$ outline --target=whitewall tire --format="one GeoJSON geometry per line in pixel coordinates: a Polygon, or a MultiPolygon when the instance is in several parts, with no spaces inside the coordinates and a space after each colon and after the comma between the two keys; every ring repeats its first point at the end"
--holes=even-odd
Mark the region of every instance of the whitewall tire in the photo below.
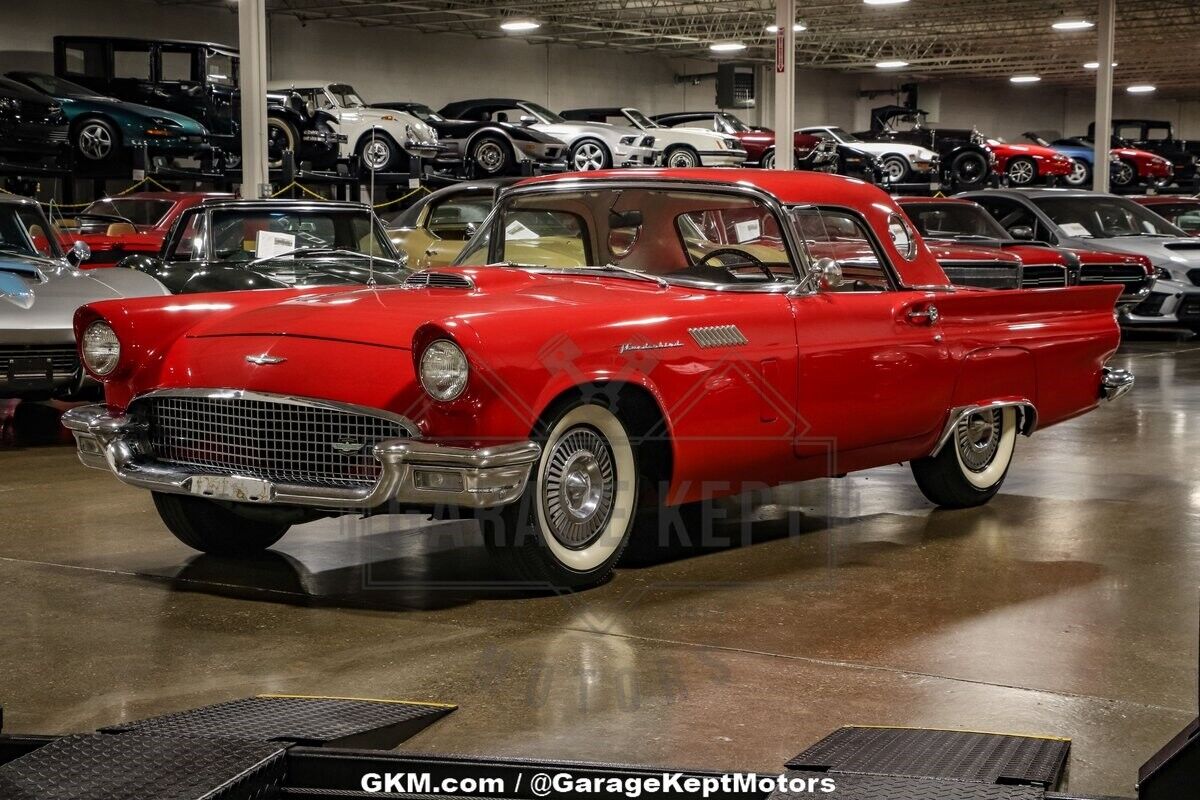
{"type": "Polygon", "coordinates": [[[1012,460],[1018,428],[1019,413],[1015,407],[1006,406],[974,412],[959,421],[937,455],[912,461],[911,467],[918,486],[927,499],[940,506],[951,508],[964,508],[983,504],[996,494],[1005,479],[1012,460]]]}

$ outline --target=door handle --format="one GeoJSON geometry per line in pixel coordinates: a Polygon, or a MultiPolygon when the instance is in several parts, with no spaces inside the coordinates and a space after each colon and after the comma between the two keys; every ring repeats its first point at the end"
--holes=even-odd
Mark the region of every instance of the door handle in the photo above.
{"type": "Polygon", "coordinates": [[[936,306],[930,305],[923,310],[911,309],[907,312],[907,319],[913,324],[935,325],[940,320],[940,313],[936,306]]]}

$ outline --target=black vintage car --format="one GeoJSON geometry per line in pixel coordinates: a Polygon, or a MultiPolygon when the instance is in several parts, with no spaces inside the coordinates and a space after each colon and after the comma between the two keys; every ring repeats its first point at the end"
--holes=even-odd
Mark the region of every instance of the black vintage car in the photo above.
{"type": "Polygon", "coordinates": [[[407,277],[406,258],[397,254],[378,218],[368,206],[355,203],[313,201],[212,199],[184,211],[171,229],[158,256],[132,255],[117,264],[153,275],[174,294],[344,284],[399,284],[407,277]]]}
{"type": "MultiPolygon", "coordinates": [[[[1112,119],[1112,135],[1121,141],[1122,145],[1152,152],[1171,161],[1174,171],[1173,175],[1174,181],[1188,188],[1197,180],[1200,161],[1200,140],[1183,140],[1175,137],[1171,121],[1130,118],[1112,119]]],[[[1094,140],[1095,122],[1089,124],[1088,137],[1094,140]]]]}
{"type": "Polygon", "coordinates": [[[459,172],[465,177],[493,177],[528,173],[560,172],[566,169],[566,145],[558,139],[525,126],[504,122],[473,120],[447,119],[423,103],[408,101],[393,101],[370,104],[376,108],[404,111],[417,117],[435,129],[442,149],[435,160],[435,166],[459,172]]]}
{"type": "MultiPolygon", "coordinates": [[[[240,134],[239,61],[237,49],[216,43],[100,36],[55,36],[54,41],[55,75],[110,97],[181,114],[196,119],[209,130],[212,144],[233,155],[234,163],[241,148],[240,134]]],[[[270,157],[277,160],[285,148],[294,151],[297,162],[309,162],[318,167],[328,167],[337,160],[338,138],[329,124],[329,114],[307,106],[301,97],[285,92],[268,94],[268,131],[270,157]]]]}
{"type": "Polygon", "coordinates": [[[68,122],[62,107],[53,98],[6,78],[0,78],[0,161],[25,164],[36,164],[45,162],[47,166],[64,166],[69,156],[68,122]]]}
{"type": "Polygon", "coordinates": [[[942,179],[943,185],[962,190],[983,188],[994,179],[995,157],[979,130],[969,129],[930,128],[927,124],[928,111],[896,105],[888,105],[872,109],[871,130],[855,133],[857,137],[867,141],[892,141],[918,145],[933,150],[939,154],[943,172],[942,179]]]}

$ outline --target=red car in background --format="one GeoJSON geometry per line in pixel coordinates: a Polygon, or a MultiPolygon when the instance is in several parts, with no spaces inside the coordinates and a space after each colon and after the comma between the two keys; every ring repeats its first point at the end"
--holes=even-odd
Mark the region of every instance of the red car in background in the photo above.
{"type": "MultiPolygon", "coordinates": [[[[1116,252],[1090,251],[1059,247],[1033,241],[1034,232],[1030,230],[1028,239],[1017,238],[996,221],[983,207],[969,200],[954,198],[902,197],[896,199],[936,255],[940,247],[969,245],[973,250],[995,248],[1021,259],[1021,288],[1041,288],[1101,284],[1121,284],[1124,288],[1117,305],[1133,305],[1146,297],[1152,284],[1153,268],[1149,259],[1144,256],[1116,252]]],[[[955,283],[954,253],[949,253],[942,267],[955,283]]],[[[986,285],[963,280],[963,285],[986,285]]]]}
{"type": "MultiPolygon", "coordinates": [[[[669,128],[694,127],[736,137],[748,156],[743,166],[770,169],[775,165],[775,132],[769,129],[749,126],[734,114],[722,111],[678,112],[655,115],[652,119],[659,124],[669,128]]],[[[825,143],[821,137],[796,131],[793,135],[793,146],[797,167],[801,169],[832,169],[836,167],[837,156],[836,147],[825,143]]]]}
{"type": "Polygon", "coordinates": [[[1163,217],[1192,236],[1200,236],[1200,198],[1187,196],[1171,195],[1142,195],[1128,198],[1148,208],[1155,213],[1163,217]]]}
{"type": "Polygon", "coordinates": [[[987,143],[996,157],[995,172],[1007,178],[1009,185],[1016,187],[1030,186],[1039,182],[1054,183],[1059,179],[1071,175],[1074,168],[1073,162],[1070,157],[1048,147],[1034,144],[1011,144],[998,139],[988,139],[987,143]]]}
{"type": "Polygon", "coordinates": [[[112,266],[129,254],[157,254],[168,232],[176,220],[183,212],[207,198],[234,196],[226,193],[206,192],[140,192],[96,200],[75,217],[75,226],[63,229],[63,236],[72,241],[81,240],[91,248],[91,256],[81,267],[88,268],[112,266]]]}

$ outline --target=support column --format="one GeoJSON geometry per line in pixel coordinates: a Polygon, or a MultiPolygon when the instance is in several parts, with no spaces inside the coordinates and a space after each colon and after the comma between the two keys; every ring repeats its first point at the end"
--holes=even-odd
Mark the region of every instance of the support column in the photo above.
{"type": "Polygon", "coordinates": [[[240,104],[242,163],[242,196],[249,199],[258,199],[270,195],[267,137],[267,114],[266,19],[265,0],[241,0],[238,4],[240,67],[240,104]]]}
{"type": "Polygon", "coordinates": [[[1097,23],[1098,45],[1098,56],[1097,85],[1095,107],[1095,145],[1093,179],[1093,188],[1098,191],[1108,191],[1110,175],[1109,157],[1112,123],[1113,81],[1113,67],[1115,44],[1115,0],[1099,0],[1099,11],[1097,23]]]}
{"type": "Polygon", "coordinates": [[[795,124],[795,94],[796,72],[795,41],[795,0],[776,0],[776,23],[778,29],[776,39],[774,113],[774,126],[776,142],[775,168],[781,170],[794,170],[793,132],[795,124]]]}

